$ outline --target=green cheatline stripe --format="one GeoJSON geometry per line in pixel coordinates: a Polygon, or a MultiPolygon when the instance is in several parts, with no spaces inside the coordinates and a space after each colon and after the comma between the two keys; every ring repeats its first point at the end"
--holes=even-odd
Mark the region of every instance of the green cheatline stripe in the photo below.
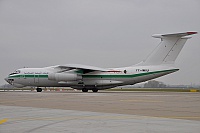
{"type": "Polygon", "coordinates": [[[38,78],[48,78],[48,75],[43,75],[45,74],[41,75],[27,74],[23,74],[25,75],[17,75],[9,76],[9,78],[35,78],[33,77],[38,78]]]}
{"type": "Polygon", "coordinates": [[[180,70],[178,69],[173,69],[169,70],[158,71],[150,72],[136,74],[128,75],[83,75],[83,78],[130,78],[142,76],[153,74],[155,74],[167,72],[174,72],[180,70]]]}
{"type": "MultiPolygon", "coordinates": [[[[149,72],[136,74],[128,75],[129,74],[125,75],[82,75],[84,79],[85,78],[130,78],[142,76],[153,74],[155,74],[167,72],[174,72],[180,70],[178,69],[170,69],[172,70],[167,70],[159,71],[149,72]]],[[[47,74],[43,75],[45,74],[38,75],[30,74],[27,74],[23,75],[17,75],[9,76],[9,78],[35,78],[33,77],[38,78],[48,78],[48,75],[47,74]]]]}

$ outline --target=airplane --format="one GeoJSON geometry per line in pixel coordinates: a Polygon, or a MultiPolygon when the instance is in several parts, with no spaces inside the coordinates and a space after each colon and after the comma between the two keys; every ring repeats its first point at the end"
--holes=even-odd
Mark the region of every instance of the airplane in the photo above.
{"type": "Polygon", "coordinates": [[[155,49],[146,59],[135,65],[126,67],[118,68],[101,68],[92,66],[76,64],[69,64],[52,66],[40,68],[24,68],[18,69],[8,75],[5,79],[7,82],[15,87],[22,87],[29,86],[36,87],[37,92],[41,92],[43,87],[70,87],[74,89],[81,90],[84,92],[88,92],[88,90],[92,90],[94,92],[98,92],[98,90],[102,90],[117,87],[117,86],[132,85],[160,77],[180,70],[175,66],[175,61],[187,40],[192,37],[190,36],[198,32],[180,32],[182,33],[158,34],[152,35],[152,37],[159,38],[162,40],[155,49]]]}

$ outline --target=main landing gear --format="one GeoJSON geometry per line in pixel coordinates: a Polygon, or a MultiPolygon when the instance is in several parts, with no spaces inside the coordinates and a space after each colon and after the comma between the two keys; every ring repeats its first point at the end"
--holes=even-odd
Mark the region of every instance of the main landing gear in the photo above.
{"type": "Polygon", "coordinates": [[[98,92],[98,89],[92,89],[93,92],[98,92]]]}
{"type": "MultiPolygon", "coordinates": [[[[83,88],[82,91],[83,92],[88,92],[88,89],[87,88],[83,88]]],[[[96,89],[92,89],[93,92],[98,92],[98,89],[94,88],[96,89]]]]}
{"type": "Polygon", "coordinates": [[[42,92],[42,88],[36,88],[37,92],[42,92]]]}
{"type": "Polygon", "coordinates": [[[82,91],[83,92],[88,92],[88,89],[87,88],[83,88],[82,91]]]}

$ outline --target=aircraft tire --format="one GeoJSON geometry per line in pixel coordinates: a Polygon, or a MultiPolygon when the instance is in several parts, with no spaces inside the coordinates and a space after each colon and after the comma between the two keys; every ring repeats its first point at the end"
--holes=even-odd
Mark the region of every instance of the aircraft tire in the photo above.
{"type": "Polygon", "coordinates": [[[92,89],[93,92],[98,92],[98,89],[92,89]]]}
{"type": "Polygon", "coordinates": [[[84,88],[83,87],[82,92],[88,92],[88,89],[84,88]]]}
{"type": "Polygon", "coordinates": [[[37,90],[36,88],[37,92],[42,92],[42,88],[37,88],[37,90]]]}

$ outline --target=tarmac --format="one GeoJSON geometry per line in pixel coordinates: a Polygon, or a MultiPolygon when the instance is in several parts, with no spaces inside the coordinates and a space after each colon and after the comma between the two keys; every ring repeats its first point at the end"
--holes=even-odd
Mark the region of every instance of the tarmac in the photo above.
{"type": "Polygon", "coordinates": [[[49,133],[53,132],[74,133],[119,133],[124,132],[147,133],[166,133],[170,132],[177,133],[186,133],[190,132],[195,133],[199,133],[200,129],[200,93],[196,92],[117,92],[101,91],[98,93],[86,93],[70,91],[64,92],[44,92],[40,93],[34,92],[0,92],[0,133],[8,133],[12,132],[19,133],[43,133],[47,132],[49,133]]]}

